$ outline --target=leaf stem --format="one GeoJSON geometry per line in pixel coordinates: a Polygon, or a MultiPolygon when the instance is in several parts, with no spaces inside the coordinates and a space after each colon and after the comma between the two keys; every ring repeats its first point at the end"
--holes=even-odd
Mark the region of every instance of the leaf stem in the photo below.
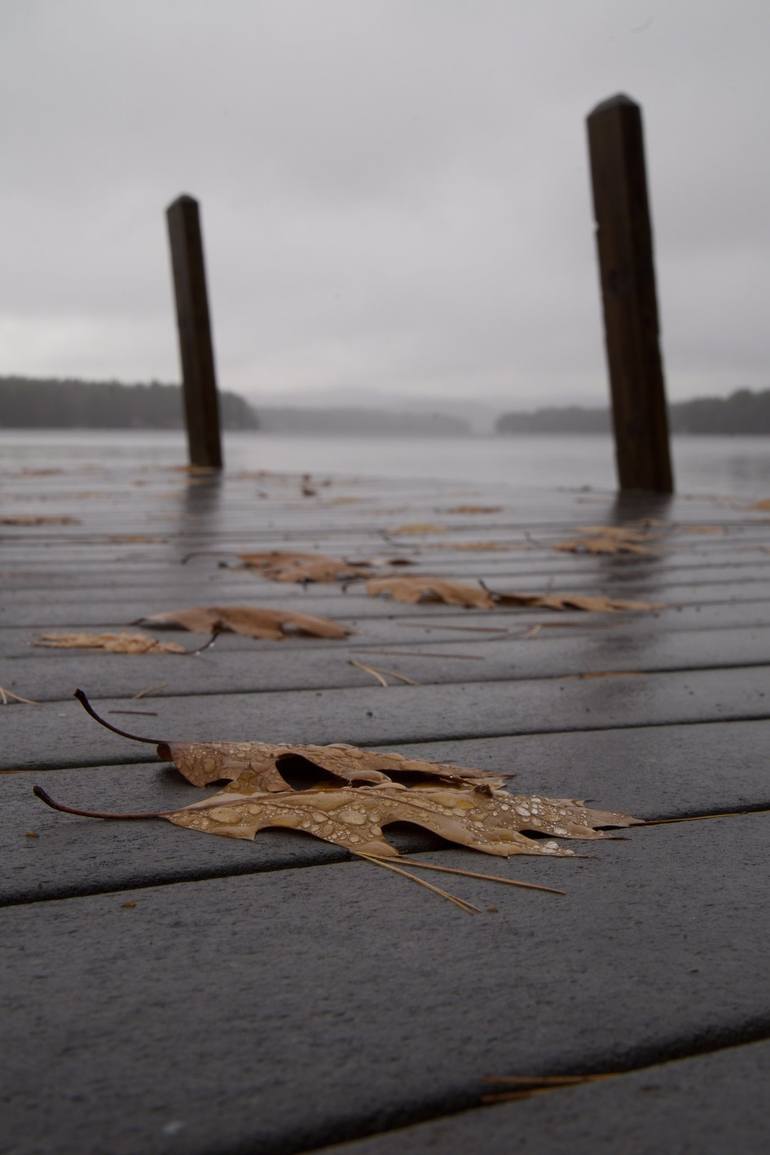
{"type": "Polygon", "coordinates": [[[84,691],[77,689],[74,693],[74,697],[78,700],[88,714],[98,723],[105,728],[120,736],[133,740],[154,745],[156,746],[161,744],[160,740],[153,738],[149,738],[138,736],[116,727],[97,714],[84,691]]]}
{"type": "Polygon", "coordinates": [[[40,785],[34,785],[33,794],[54,810],[79,816],[111,820],[141,820],[163,818],[175,811],[159,812],[139,812],[127,813],[105,812],[89,810],[73,807],[55,800],[40,785]]]}

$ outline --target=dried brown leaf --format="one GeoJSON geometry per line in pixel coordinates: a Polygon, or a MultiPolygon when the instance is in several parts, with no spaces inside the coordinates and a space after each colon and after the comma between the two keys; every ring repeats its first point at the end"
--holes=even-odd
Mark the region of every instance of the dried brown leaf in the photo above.
{"type": "Polygon", "coordinates": [[[488,609],[493,607],[495,602],[492,594],[481,587],[446,579],[421,575],[411,575],[394,577],[372,578],[367,581],[366,589],[369,596],[389,596],[402,603],[415,604],[422,602],[438,602],[450,605],[488,609]]]}
{"type": "Polygon", "coordinates": [[[394,536],[430,534],[443,532],[447,529],[447,525],[432,523],[405,523],[389,530],[389,535],[394,536]]]}
{"type": "Polygon", "coordinates": [[[286,582],[330,582],[366,577],[372,571],[369,562],[350,563],[343,559],[317,553],[308,553],[289,551],[265,551],[238,555],[240,559],[248,568],[257,569],[267,580],[286,582]]]}
{"type": "Polygon", "coordinates": [[[770,510],[770,499],[763,499],[754,503],[750,508],[757,510],[766,511],[770,510]]]}
{"type": "Polygon", "coordinates": [[[80,519],[68,516],[24,515],[10,515],[0,517],[0,524],[6,525],[27,526],[60,525],[76,525],[81,524],[80,519]]]}
{"type": "Polygon", "coordinates": [[[420,575],[370,578],[366,586],[367,593],[373,596],[385,595],[407,604],[434,602],[480,609],[491,609],[497,606],[513,605],[556,610],[580,610],[594,612],[647,611],[661,608],[660,604],[611,598],[604,595],[508,593],[490,590],[484,586],[476,586],[446,579],[420,575]]]}
{"type": "Polygon", "coordinates": [[[594,554],[621,554],[650,555],[654,553],[645,543],[654,540],[654,536],[638,528],[627,526],[594,526],[579,528],[583,536],[555,544],[553,548],[558,551],[594,554]]]}
{"type": "Polygon", "coordinates": [[[63,633],[43,633],[33,641],[32,645],[53,648],[76,648],[99,649],[109,652],[131,654],[158,653],[186,653],[184,647],[176,643],[163,643],[145,634],[124,632],[110,633],[65,632],[63,633]]]}
{"type": "Polygon", "coordinates": [[[506,791],[485,786],[476,789],[418,786],[407,789],[388,785],[283,793],[257,793],[249,777],[243,776],[215,796],[163,816],[176,825],[233,838],[253,839],[264,828],[283,828],[299,830],[356,853],[393,858],[399,854],[384,837],[383,828],[395,822],[410,822],[453,842],[488,854],[508,857],[515,854],[569,856],[574,853],[549,839],[531,838],[525,832],[580,839],[603,838],[597,827],[633,825],[638,821],[624,814],[591,810],[578,800],[509,795],[506,791]]]}
{"type": "Polygon", "coordinates": [[[662,604],[613,598],[603,595],[583,595],[572,593],[536,594],[499,592],[495,591],[493,595],[496,605],[511,605],[550,609],[558,611],[571,610],[590,612],[652,611],[663,608],[662,604]]]}
{"type": "Polygon", "coordinates": [[[155,628],[179,628],[198,633],[231,632],[258,639],[282,640],[292,632],[314,637],[327,638],[343,638],[354,632],[349,628],[332,620],[295,612],[242,606],[227,606],[193,607],[186,609],[155,614],[142,619],[137,623],[155,628]]]}
{"type": "Polygon", "coordinates": [[[491,514],[501,512],[503,507],[496,505],[466,504],[461,504],[456,506],[448,508],[445,512],[455,514],[491,514]]]}
{"type": "Polygon", "coordinates": [[[162,759],[172,762],[183,776],[194,785],[203,786],[226,779],[250,783],[253,790],[264,792],[285,791],[293,789],[284,772],[293,778],[299,773],[304,783],[328,786],[331,778],[333,784],[401,785],[414,779],[447,785],[498,787],[504,778],[479,770],[406,757],[395,752],[379,753],[340,743],[325,745],[292,745],[255,742],[210,742],[182,743],[159,743],[157,752],[162,759]]]}
{"type": "Polygon", "coordinates": [[[448,542],[431,543],[431,548],[449,551],[473,551],[484,552],[522,550],[529,550],[533,546],[527,542],[503,542],[495,540],[448,542]]]}

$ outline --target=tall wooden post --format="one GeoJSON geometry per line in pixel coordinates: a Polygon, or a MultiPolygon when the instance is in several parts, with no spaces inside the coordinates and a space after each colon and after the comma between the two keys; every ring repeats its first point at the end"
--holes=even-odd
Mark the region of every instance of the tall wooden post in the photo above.
{"type": "Polygon", "coordinates": [[[190,195],[182,195],[169,206],[166,213],[170,246],[178,325],[186,422],[190,464],[220,469],[223,461],[214,356],[207,293],[202,239],[198,202],[190,195]]]}
{"type": "Polygon", "coordinates": [[[598,105],[587,118],[589,147],[607,355],[610,379],[618,477],[621,490],[643,490],[671,494],[673,486],[662,358],[660,348],[652,234],[647,188],[641,108],[625,95],[618,95],[598,105]]]}

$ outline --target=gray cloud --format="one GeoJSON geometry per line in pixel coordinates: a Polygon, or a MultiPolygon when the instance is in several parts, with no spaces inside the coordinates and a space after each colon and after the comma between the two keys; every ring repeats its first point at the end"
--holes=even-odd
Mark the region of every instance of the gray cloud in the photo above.
{"type": "Polygon", "coordinates": [[[130,6],[96,0],[6,0],[0,9],[0,125],[5,163],[0,206],[5,229],[0,297],[1,370],[172,379],[178,372],[163,209],[178,192],[189,191],[202,201],[221,384],[246,391],[304,395],[333,387],[455,397],[471,394],[515,402],[604,398],[604,370],[583,119],[596,101],[624,89],[644,104],[665,348],[671,396],[770,383],[765,301],[770,297],[770,115],[765,93],[770,11],[762,0],[355,0],[135,0],[130,6]]]}

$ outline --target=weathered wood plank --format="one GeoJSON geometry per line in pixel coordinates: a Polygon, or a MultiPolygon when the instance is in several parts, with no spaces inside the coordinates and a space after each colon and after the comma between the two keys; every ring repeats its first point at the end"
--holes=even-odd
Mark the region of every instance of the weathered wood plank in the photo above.
{"type": "MultiPolygon", "coordinates": [[[[497,911],[471,918],[385,872],[360,862],[217,880],[5,909],[0,916],[6,966],[4,1073],[6,1142],[26,1152],[166,1151],[174,1134],[189,1154],[252,1148],[266,1155],[311,1148],[477,1104],[489,1073],[623,1067],[685,1048],[729,1043],[770,1028],[763,961],[770,946],[765,908],[767,817],[748,816],[681,827],[639,828],[621,843],[605,842],[589,861],[516,860],[511,875],[569,887],[566,899],[463,880],[462,894],[497,911]],[[57,1076],[41,1082],[41,1055],[57,1076]]],[[[478,865],[470,852],[448,852],[446,863],[478,865]]]]}
{"type": "MultiPolygon", "coordinates": [[[[641,677],[630,675],[599,679],[549,679],[434,686],[357,687],[338,690],[273,691],[211,695],[170,696],[163,699],[158,719],[141,719],[159,740],[259,740],[277,742],[349,742],[370,745],[464,738],[719,721],[735,721],[770,717],[770,688],[766,667],[749,667],[736,669],[659,673],[641,677]]],[[[12,707],[7,710],[7,746],[0,755],[1,769],[51,768],[146,760],[147,748],[107,733],[87,718],[77,702],[51,702],[32,707],[12,707]]],[[[130,708],[126,699],[146,686],[145,675],[126,675],[124,698],[99,699],[101,712],[130,708]]]]}
{"type": "MultiPolygon", "coordinates": [[[[770,680],[770,627],[752,629],[629,632],[611,629],[554,637],[551,629],[532,637],[518,637],[469,642],[456,639],[483,636],[457,632],[454,643],[444,645],[445,655],[433,645],[413,650],[408,642],[381,648],[358,634],[332,648],[299,638],[267,647],[258,640],[243,648],[235,646],[235,638],[221,637],[213,649],[184,662],[176,655],[152,655],[146,658],[93,651],[70,651],[51,661],[51,651],[35,649],[31,656],[9,660],[3,674],[3,687],[40,702],[70,699],[75,688],[83,684],[95,686],[102,697],[119,697],[125,692],[127,678],[141,672],[156,699],[175,694],[227,693],[269,690],[329,689],[373,685],[373,676],[351,663],[355,660],[386,672],[394,670],[422,685],[590,675],[617,671],[645,673],[673,670],[723,668],[766,665],[770,680]]],[[[177,633],[163,635],[191,648],[206,639],[177,633]]],[[[145,702],[143,709],[157,709],[145,702]]]]}
{"type": "Polygon", "coordinates": [[[487,1155],[618,1155],[648,1155],[664,1146],[668,1152],[696,1152],[700,1155],[724,1155],[725,1151],[740,1150],[743,1155],[764,1155],[767,1148],[767,1119],[764,1098],[770,1075],[770,1042],[765,1041],[724,1048],[713,1053],[650,1066],[601,1083],[562,1089],[547,1095],[454,1114],[446,1118],[323,1149],[317,1155],[424,1155],[429,1152],[457,1155],[479,1149],[487,1155]]]}

